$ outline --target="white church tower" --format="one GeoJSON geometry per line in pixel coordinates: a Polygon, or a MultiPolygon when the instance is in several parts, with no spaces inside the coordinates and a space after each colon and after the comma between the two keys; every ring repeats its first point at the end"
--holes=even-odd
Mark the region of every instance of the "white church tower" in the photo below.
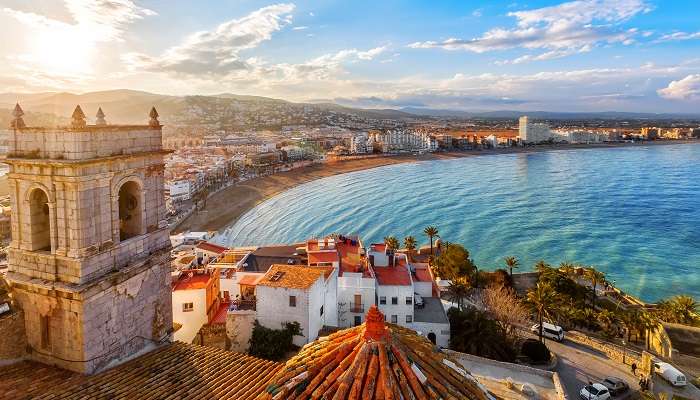
{"type": "Polygon", "coordinates": [[[93,373],[170,340],[172,321],[169,260],[170,245],[165,217],[162,134],[157,112],[152,108],[148,125],[108,125],[100,108],[95,125],[88,125],[81,107],[75,107],[70,128],[41,128],[24,126],[22,109],[17,105],[14,111],[6,163],[10,165],[8,177],[12,207],[12,240],[9,251],[9,271],[7,275],[16,302],[24,312],[29,358],[83,373],[93,373]]]}

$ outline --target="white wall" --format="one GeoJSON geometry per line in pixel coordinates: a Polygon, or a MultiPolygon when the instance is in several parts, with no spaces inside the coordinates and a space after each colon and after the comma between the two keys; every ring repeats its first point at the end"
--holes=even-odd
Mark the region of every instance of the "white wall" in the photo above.
{"type": "Polygon", "coordinates": [[[410,297],[413,299],[413,286],[401,286],[379,285],[377,288],[378,308],[386,317],[387,322],[391,322],[391,315],[397,315],[397,323],[403,326],[407,326],[406,319],[406,315],[410,315],[412,320],[414,316],[413,311],[414,309],[413,300],[410,305],[406,305],[406,297],[410,297]],[[398,297],[398,305],[392,305],[392,297],[398,297]],[[381,304],[381,297],[386,296],[386,304],[381,304]]]}
{"type": "Polygon", "coordinates": [[[419,322],[415,322],[406,326],[420,333],[420,335],[427,338],[429,333],[433,332],[436,336],[436,344],[441,347],[445,348],[449,348],[450,331],[450,327],[449,323],[435,323],[419,322]]]}
{"type": "Polygon", "coordinates": [[[361,316],[361,322],[364,322],[366,313],[370,306],[375,304],[376,282],[375,278],[366,278],[362,277],[362,273],[344,273],[338,280],[338,288],[337,303],[345,303],[344,309],[339,311],[344,315],[339,315],[339,319],[338,323],[341,328],[350,327],[354,325],[354,316],[361,316]],[[353,313],[350,309],[354,301],[354,297],[357,293],[362,296],[363,311],[359,313],[353,313]]]}
{"type": "Polygon", "coordinates": [[[194,290],[176,290],[172,292],[173,321],[183,325],[174,335],[174,339],[180,341],[187,343],[191,343],[200,329],[204,324],[208,323],[208,319],[206,307],[206,289],[198,289],[194,290]],[[183,312],[183,303],[193,302],[193,311],[187,312],[183,312]]]}
{"type": "Polygon", "coordinates": [[[432,297],[432,282],[419,282],[414,280],[413,282],[414,286],[414,291],[423,297],[432,297]]]}
{"type": "Polygon", "coordinates": [[[331,275],[325,283],[323,290],[324,290],[323,299],[324,297],[324,321],[325,325],[339,327],[338,314],[338,268],[335,267],[331,275]]]}

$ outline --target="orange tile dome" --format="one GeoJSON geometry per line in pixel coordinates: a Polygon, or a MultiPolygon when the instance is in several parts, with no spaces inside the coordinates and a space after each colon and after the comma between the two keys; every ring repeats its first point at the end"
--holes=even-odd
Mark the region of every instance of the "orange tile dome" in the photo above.
{"type": "Polygon", "coordinates": [[[384,399],[388,400],[411,399],[427,400],[440,398],[486,400],[492,399],[483,386],[468,372],[425,338],[406,328],[384,322],[384,315],[373,305],[367,314],[365,323],[357,327],[341,330],[306,345],[277,372],[266,389],[257,399],[263,400],[300,399],[384,399]]]}

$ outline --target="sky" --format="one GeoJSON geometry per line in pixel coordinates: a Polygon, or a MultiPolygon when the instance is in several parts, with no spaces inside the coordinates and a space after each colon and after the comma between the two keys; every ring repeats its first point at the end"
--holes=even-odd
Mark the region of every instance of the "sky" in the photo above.
{"type": "Polygon", "coordinates": [[[372,108],[415,107],[458,110],[499,110],[681,112],[700,113],[700,0],[455,1],[327,0],[281,2],[242,0],[0,0],[0,92],[88,91],[130,89],[176,95],[235,93],[274,97],[294,101],[330,101],[349,106],[372,108]]]}

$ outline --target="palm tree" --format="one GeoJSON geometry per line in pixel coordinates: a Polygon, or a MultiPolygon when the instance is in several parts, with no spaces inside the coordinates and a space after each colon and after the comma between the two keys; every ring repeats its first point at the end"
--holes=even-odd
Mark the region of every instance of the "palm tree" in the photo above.
{"type": "Polygon", "coordinates": [[[391,252],[398,250],[399,246],[399,242],[397,238],[393,236],[387,236],[384,238],[384,242],[386,245],[388,250],[391,252]]]}
{"type": "Polygon", "coordinates": [[[430,238],[430,251],[432,256],[433,252],[433,242],[434,238],[439,237],[439,232],[436,226],[429,226],[424,229],[423,233],[430,238]]]}
{"type": "Polygon", "coordinates": [[[403,242],[406,249],[409,255],[409,257],[412,257],[413,252],[416,250],[417,244],[415,237],[411,236],[406,236],[403,242]]]}
{"type": "Polygon", "coordinates": [[[574,264],[567,262],[562,262],[561,264],[560,262],[559,270],[567,276],[570,277],[574,277],[576,268],[575,264],[574,264]]]}
{"type": "Polygon", "coordinates": [[[519,260],[515,257],[513,256],[509,256],[504,259],[504,261],[506,265],[509,269],[509,273],[512,278],[513,275],[513,270],[514,268],[518,268],[519,264],[519,260]]]}
{"type": "Polygon", "coordinates": [[[469,283],[466,278],[460,278],[452,279],[447,291],[448,300],[458,305],[459,310],[464,310],[463,304],[465,299],[469,296],[470,290],[469,283]]]}
{"type": "Polygon", "coordinates": [[[584,275],[591,283],[593,288],[592,307],[595,308],[595,303],[597,295],[597,291],[596,291],[598,283],[602,283],[605,281],[605,277],[604,273],[597,270],[593,267],[590,267],[585,270],[584,275]]]}
{"type": "Polygon", "coordinates": [[[683,324],[693,324],[698,317],[698,313],[700,308],[700,304],[694,300],[691,296],[683,295],[678,295],[665,302],[662,303],[665,310],[666,318],[672,322],[683,324]]]}
{"type": "Polygon", "coordinates": [[[544,318],[550,316],[553,311],[556,299],[556,294],[551,286],[538,282],[536,287],[528,292],[527,297],[528,302],[536,309],[539,326],[539,338],[542,343],[543,340],[543,326],[544,318]]]}
{"type": "Polygon", "coordinates": [[[535,265],[535,270],[540,274],[546,273],[552,269],[550,265],[545,262],[544,260],[539,260],[535,265]]]}

